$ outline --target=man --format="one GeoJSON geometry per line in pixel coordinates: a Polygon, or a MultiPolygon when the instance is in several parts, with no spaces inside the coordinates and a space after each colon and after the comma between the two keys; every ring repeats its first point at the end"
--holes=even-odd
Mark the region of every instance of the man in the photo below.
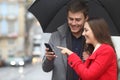
{"type": "Polygon", "coordinates": [[[46,52],[46,53],[43,63],[42,67],[45,72],[53,71],[52,78],[52,80],[78,80],[78,76],[74,71],[72,68],[71,69],[67,63],[67,56],[63,56],[60,51],[56,46],[59,46],[66,47],[73,51],[77,53],[78,56],[82,58],[82,54],[85,41],[85,39],[82,35],[84,22],[87,20],[88,16],[88,7],[84,1],[85,0],[72,0],[68,3],[67,8],[67,23],[64,24],[58,28],[56,32],[53,33],[49,41],[49,43],[52,48],[54,52],[50,52],[47,50],[49,50],[47,47],[46,52]]]}

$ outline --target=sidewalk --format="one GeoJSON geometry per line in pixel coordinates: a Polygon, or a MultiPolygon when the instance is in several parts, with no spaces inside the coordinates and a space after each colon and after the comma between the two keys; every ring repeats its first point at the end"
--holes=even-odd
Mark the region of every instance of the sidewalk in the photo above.
{"type": "Polygon", "coordinates": [[[40,66],[41,73],[40,74],[40,80],[51,80],[51,75],[52,77],[51,73],[53,72],[45,72],[42,70],[42,66],[40,66]]]}

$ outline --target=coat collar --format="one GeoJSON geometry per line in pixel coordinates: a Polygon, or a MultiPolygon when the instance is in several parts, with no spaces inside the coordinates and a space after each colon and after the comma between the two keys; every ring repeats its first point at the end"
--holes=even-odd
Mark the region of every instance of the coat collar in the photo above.
{"type": "Polygon", "coordinates": [[[69,29],[68,25],[69,24],[65,23],[56,29],[58,30],[58,31],[62,37],[65,37],[67,32],[69,29]]]}
{"type": "Polygon", "coordinates": [[[97,55],[97,51],[98,51],[102,44],[92,53],[92,55],[87,59],[95,59],[97,55]]]}
{"type": "MultiPolygon", "coordinates": [[[[61,37],[61,40],[63,40],[64,39],[65,41],[64,47],[67,47],[67,42],[66,42],[66,38],[68,38],[69,27],[67,23],[64,23],[64,24],[57,28],[58,33],[58,31],[61,37]]],[[[66,69],[67,68],[67,56],[64,55],[62,55],[63,60],[66,69]]],[[[64,42],[64,41],[61,41],[64,42]]],[[[62,43],[63,44],[63,43],[62,43]]]]}

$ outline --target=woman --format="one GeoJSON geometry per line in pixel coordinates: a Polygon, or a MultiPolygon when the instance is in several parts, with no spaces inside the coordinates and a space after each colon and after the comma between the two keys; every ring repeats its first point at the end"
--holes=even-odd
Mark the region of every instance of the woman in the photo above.
{"type": "Polygon", "coordinates": [[[67,54],[68,56],[68,63],[76,72],[82,80],[117,80],[117,59],[113,44],[109,33],[108,26],[104,19],[100,18],[95,18],[90,20],[89,20],[86,22],[85,22],[83,34],[81,35],[84,35],[86,40],[86,44],[87,44],[89,48],[89,45],[92,45],[94,48],[91,55],[90,55],[85,62],[82,62],[82,58],[81,60],[75,53],[68,49],[63,47],[60,47],[58,46],[59,49],[61,49],[61,51],[63,54],[67,54]]]}

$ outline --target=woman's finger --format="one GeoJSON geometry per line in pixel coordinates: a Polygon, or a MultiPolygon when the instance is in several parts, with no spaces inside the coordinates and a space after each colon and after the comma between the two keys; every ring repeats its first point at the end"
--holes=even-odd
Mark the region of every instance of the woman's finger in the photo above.
{"type": "Polygon", "coordinates": [[[63,47],[57,46],[57,48],[61,49],[65,49],[63,47]]]}

